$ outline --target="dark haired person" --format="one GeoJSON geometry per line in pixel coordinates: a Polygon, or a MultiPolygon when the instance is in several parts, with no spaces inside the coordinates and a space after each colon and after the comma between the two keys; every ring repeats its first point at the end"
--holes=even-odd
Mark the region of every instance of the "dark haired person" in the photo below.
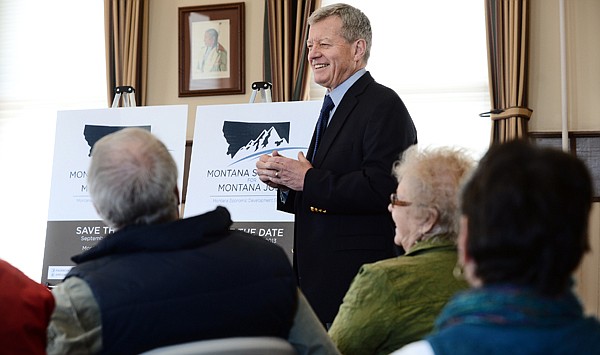
{"type": "Polygon", "coordinates": [[[479,166],[462,191],[459,257],[462,273],[471,286],[470,290],[455,296],[437,318],[434,333],[422,341],[410,344],[395,353],[400,354],[600,354],[600,324],[596,318],[584,316],[581,304],[573,292],[572,274],[589,248],[587,230],[592,198],[592,185],[590,175],[584,164],[574,156],[555,149],[536,147],[524,141],[514,141],[492,147],[480,162],[479,166]]]}

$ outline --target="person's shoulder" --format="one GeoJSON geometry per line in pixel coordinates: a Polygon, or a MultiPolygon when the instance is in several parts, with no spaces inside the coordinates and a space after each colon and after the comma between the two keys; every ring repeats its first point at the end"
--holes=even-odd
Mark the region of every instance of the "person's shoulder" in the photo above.
{"type": "Polygon", "coordinates": [[[412,250],[403,255],[392,258],[379,261],[373,264],[379,267],[385,267],[391,269],[396,269],[401,268],[405,269],[409,273],[415,270],[414,268],[418,269],[422,268],[424,264],[429,264],[433,262],[437,263],[439,260],[438,253],[434,251],[424,250],[427,252],[420,253],[416,253],[412,250]],[[433,257],[428,256],[433,253],[433,257]]]}
{"type": "Polygon", "coordinates": [[[585,316],[582,320],[577,326],[575,332],[580,334],[586,334],[586,333],[590,334],[590,338],[596,346],[600,346],[600,320],[594,316],[585,316]]]}
{"type": "Polygon", "coordinates": [[[371,97],[375,97],[379,99],[384,101],[389,99],[400,100],[399,95],[391,88],[385,85],[378,82],[367,71],[353,86],[357,90],[361,91],[366,95],[371,97]]]}
{"type": "Polygon", "coordinates": [[[8,262],[0,258],[0,279],[19,280],[19,281],[34,282],[34,281],[30,279],[21,271],[19,269],[8,262]]]}
{"type": "Polygon", "coordinates": [[[18,269],[8,262],[4,260],[0,259],[0,280],[3,280],[3,283],[13,282],[13,280],[21,282],[26,281],[28,282],[27,277],[18,269]]]}
{"type": "Polygon", "coordinates": [[[361,267],[361,272],[371,278],[385,278],[389,280],[421,280],[423,273],[427,273],[430,262],[429,260],[411,256],[399,256],[397,257],[381,260],[370,264],[366,264],[361,267]]]}
{"type": "Polygon", "coordinates": [[[19,269],[8,262],[0,259],[0,283],[5,286],[0,294],[5,295],[4,301],[10,299],[19,302],[23,299],[43,299],[52,300],[52,296],[48,288],[40,283],[33,280],[26,275],[19,269]]]}
{"type": "Polygon", "coordinates": [[[399,98],[399,96],[396,92],[396,91],[389,87],[385,85],[374,80],[370,86],[373,91],[377,91],[380,95],[385,95],[389,97],[399,98]]]}
{"type": "Polygon", "coordinates": [[[91,305],[87,304],[92,301],[94,308],[98,308],[95,302],[95,298],[89,284],[83,279],[77,276],[72,276],[67,278],[58,284],[52,289],[52,293],[58,304],[59,303],[63,303],[76,305],[80,308],[85,308],[91,305]]]}
{"type": "Polygon", "coordinates": [[[384,91],[393,92],[395,93],[395,91],[389,87],[382,83],[378,81],[371,75],[369,71],[368,71],[363,75],[361,76],[357,82],[361,81],[370,87],[380,90],[384,91]]]}
{"type": "Polygon", "coordinates": [[[383,278],[387,279],[391,278],[394,279],[406,274],[411,275],[410,266],[405,267],[406,264],[402,257],[395,257],[393,258],[385,259],[371,263],[363,264],[359,270],[358,274],[371,280],[383,278]]]}
{"type": "Polygon", "coordinates": [[[425,340],[421,340],[416,342],[410,343],[399,349],[389,355],[433,355],[435,354],[429,342],[425,340]]]}
{"type": "Polygon", "coordinates": [[[368,263],[363,265],[363,268],[366,268],[372,270],[382,270],[393,269],[397,267],[398,265],[402,263],[400,257],[392,257],[394,258],[389,258],[373,262],[374,263],[368,263]]]}

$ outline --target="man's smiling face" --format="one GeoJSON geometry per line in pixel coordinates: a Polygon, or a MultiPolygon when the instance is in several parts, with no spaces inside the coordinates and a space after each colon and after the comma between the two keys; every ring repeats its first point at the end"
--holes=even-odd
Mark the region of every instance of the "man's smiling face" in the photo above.
{"type": "Polygon", "coordinates": [[[314,79],[316,83],[330,90],[338,86],[358,70],[364,67],[362,59],[364,55],[364,51],[359,44],[359,40],[351,43],[347,42],[345,38],[341,36],[342,22],[340,18],[336,16],[330,16],[310,26],[307,43],[308,51],[308,59],[313,71],[314,79]]]}

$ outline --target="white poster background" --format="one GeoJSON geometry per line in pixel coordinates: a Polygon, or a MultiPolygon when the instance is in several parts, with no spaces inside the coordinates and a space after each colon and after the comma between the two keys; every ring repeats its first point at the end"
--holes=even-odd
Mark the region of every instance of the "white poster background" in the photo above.
{"type": "Polygon", "coordinates": [[[187,105],[129,107],[89,110],[59,111],[57,115],[54,156],[42,276],[42,282],[50,284],[62,279],[74,265],[70,257],[91,248],[112,231],[102,221],[93,207],[87,188],[87,171],[90,161],[89,153],[94,143],[108,132],[127,127],[140,126],[148,129],[163,142],[172,155],[178,167],[179,178],[178,182],[179,190],[182,190],[187,124],[187,105]],[[100,133],[94,136],[89,135],[91,129],[92,133],[100,133]]]}
{"type": "Polygon", "coordinates": [[[321,105],[320,101],[305,101],[301,102],[271,103],[256,103],[232,105],[197,106],[195,127],[184,216],[189,217],[207,212],[219,205],[227,207],[234,222],[269,221],[293,221],[293,215],[276,210],[276,190],[269,188],[257,178],[255,164],[260,155],[269,154],[274,150],[285,156],[296,159],[299,152],[306,152],[312,136],[321,105]],[[224,132],[226,124],[229,130],[224,132]]]}
{"type": "Polygon", "coordinates": [[[183,181],[183,173],[185,150],[187,119],[187,105],[176,105],[172,106],[153,106],[84,110],[59,111],[57,115],[56,133],[48,221],[100,220],[90,200],[87,190],[87,171],[90,160],[89,154],[91,148],[84,136],[84,132],[86,125],[113,127],[150,126],[152,131],[166,146],[171,153],[179,169],[179,178],[178,185],[181,192],[183,181]]]}

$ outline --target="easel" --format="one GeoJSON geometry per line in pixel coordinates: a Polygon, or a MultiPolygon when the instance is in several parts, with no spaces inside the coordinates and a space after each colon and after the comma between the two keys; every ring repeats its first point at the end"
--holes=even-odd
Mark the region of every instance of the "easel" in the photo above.
{"type": "Polygon", "coordinates": [[[123,97],[123,107],[136,107],[135,93],[135,89],[131,86],[119,86],[115,88],[115,95],[111,107],[114,108],[118,107],[122,95],[123,97]]]}
{"type": "Polygon", "coordinates": [[[249,103],[254,103],[256,96],[257,92],[260,91],[263,102],[272,102],[271,92],[272,84],[268,82],[254,82],[252,85],[252,94],[249,103]]]}

